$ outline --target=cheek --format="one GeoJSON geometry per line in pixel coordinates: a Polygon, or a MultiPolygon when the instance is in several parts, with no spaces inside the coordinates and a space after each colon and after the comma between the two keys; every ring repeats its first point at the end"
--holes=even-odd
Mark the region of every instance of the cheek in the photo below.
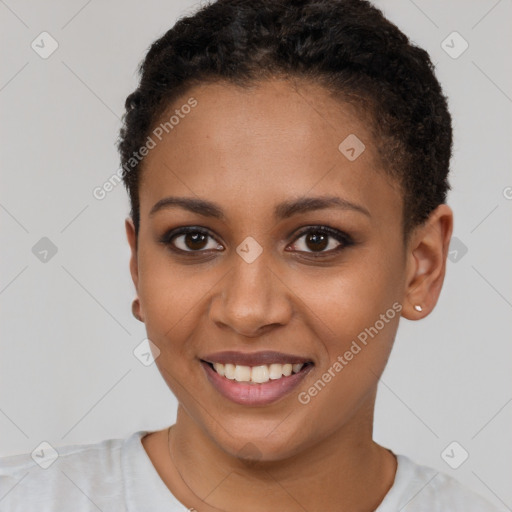
{"type": "Polygon", "coordinates": [[[167,332],[172,339],[172,333],[177,330],[182,330],[187,318],[197,316],[197,311],[202,298],[215,283],[215,272],[210,272],[201,265],[176,263],[168,249],[145,239],[140,245],[139,258],[139,295],[143,309],[147,327],[151,327],[162,336],[167,332]]]}
{"type": "Polygon", "coordinates": [[[397,330],[401,307],[392,274],[385,271],[372,270],[368,267],[358,268],[341,271],[325,281],[324,286],[315,287],[308,295],[308,304],[316,314],[314,331],[324,348],[323,355],[313,379],[309,379],[299,390],[298,400],[303,408],[303,419],[315,418],[317,425],[322,424],[326,434],[339,427],[340,422],[346,422],[364,403],[368,403],[369,397],[374,390],[387,362],[397,330]]]}
{"type": "Polygon", "coordinates": [[[349,416],[374,387],[387,362],[397,330],[400,316],[402,298],[400,294],[401,273],[400,260],[397,256],[388,253],[382,248],[363,251],[346,265],[318,280],[309,280],[309,292],[304,300],[314,313],[316,325],[314,330],[324,349],[316,381],[303,387],[302,403],[306,403],[325,418],[326,424],[340,416],[349,416]],[[332,403],[340,405],[332,409],[332,403]]]}
{"type": "MultiPolygon", "coordinates": [[[[302,295],[304,301],[315,315],[326,334],[332,347],[341,349],[351,340],[357,338],[358,334],[374,324],[397,302],[401,301],[400,286],[400,265],[396,258],[383,256],[381,252],[377,257],[373,257],[373,252],[367,251],[338,268],[319,272],[316,278],[308,277],[301,278],[302,284],[298,284],[299,280],[295,279],[295,285],[308,292],[302,295]]],[[[395,317],[393,308],[389,316],[395,317]]]]}
{"type": "Polygon", "coordinates": [[[164,378],[166,378],[164,368],[172,374],[180,370],[180,366],[177,361],[188,361],[187,353],[191,349],[186,342],[193,327],[190,326],[196,321],[197,309],[206,284],[200,284],[197,279],[192,278],[172,263],[165,250],[157,249],[141,251],[139,255],[139,294],[148,338],[160,349],[160,355],[156,362],[159,367],[164,378]]]}

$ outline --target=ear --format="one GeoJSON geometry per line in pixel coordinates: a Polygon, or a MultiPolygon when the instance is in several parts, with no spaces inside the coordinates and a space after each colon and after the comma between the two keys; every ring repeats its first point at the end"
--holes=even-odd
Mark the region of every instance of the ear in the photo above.
{"type": "Polygon", "coordinates": [[[402,316],[411,320],[417,320],[426,316],[433,310],[438,300],[443,284],[450,241],[453,229],[453,212],[447,204],[441,204],[431,213],[425,223],[418,227],[411,235],[407,250],[405,301],[403,305],[402,316]],[[414,309],[414,305],[420,305],[423,311],[419,312],[414,309]]]}
{"type": "Polygon", "coordinates": [[[128,241],[131,250],[131,254],[129,266],[132,279],[134,283],[137,292],[138,294],[138,273],[137,250],[137,238],[133,221],[131,217],[127,217],[125,220],[125,227],[128,241]]]}

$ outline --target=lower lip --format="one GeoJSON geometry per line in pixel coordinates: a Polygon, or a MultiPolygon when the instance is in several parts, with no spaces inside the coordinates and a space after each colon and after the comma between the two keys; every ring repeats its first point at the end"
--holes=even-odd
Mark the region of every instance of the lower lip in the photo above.
{"type": "Polygon", "coordinates": [[[275,380],[270,380],[265,383],[256,383],[238,382],[219,375],[208,363],[201,362],[207,377],[210,382],[218,392],[226,398],[238,404],[252,406],[258,406],[270,404],[284,397],[297,387],[313,367],[312,363],[305,365],[298,373],[275,380]]]}

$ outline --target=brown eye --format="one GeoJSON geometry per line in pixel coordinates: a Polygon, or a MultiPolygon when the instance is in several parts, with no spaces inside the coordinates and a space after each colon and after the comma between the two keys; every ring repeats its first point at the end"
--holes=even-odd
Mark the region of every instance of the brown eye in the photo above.
{"type": "Polygon", "coordinates": [[[296,240],[293,245],[295,249],[300,252],[313,253],[328,253],[335,252],[350,245],[353,243],[349,236],[342,232],[325,226],[320,226],[311,228],[310,228],[302,232],[296,240]],[[299,242],[297,242],[303,238],[303,242],[299,243],[299,242]]]}
{"type": "Polygon", "coordinates": [[[207,244],[208,235],[201,233],[188,233],[183,236],[183,243],[188,249],[195,250],[199,250],[204,249],[207,244]]]}
{"type": "Polygon", "coordinates": [[[216,242],[208,232],[193,227],[189,227],[168,233],[162,237],[161,242],[169,246],[173,249],[184,252],[205,252],[208,250],[222,250],[223,246],[216,242]]]}
{"type": "Polygon", "coordinates": [[[308,248],[314,251],[323,251],[329,244],[329,236],[322,233],[311,232],[305,235],[305,243],[308,248]]]}

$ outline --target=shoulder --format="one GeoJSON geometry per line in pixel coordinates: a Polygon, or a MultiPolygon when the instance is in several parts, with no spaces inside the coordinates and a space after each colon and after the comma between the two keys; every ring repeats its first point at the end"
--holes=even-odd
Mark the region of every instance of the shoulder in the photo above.
{"type": "Polygon", "coordinates": [[[0,509],[12,512],[23,511],[48,511],[69,509],[79,511],[97,507],[107,510],[116,511],[124,511],[123,486],[122,461],[122,450],[127,441],[141,435],[145,430],[132,433],[127,439],[107,439],[96,443],[71,445],[55,447],[46,442],[39,445],[37,449],[30,453],[0,457],[0,509]]]}
{"type": "Polygon", "coordinates": [[[394,512],[399,509],[405,512],[498,512],[503,509],[496,507],[449,475],[433,468],[415,463],[405,455],[397,455],[398,464],[395,482],[376,512],[394,512]]]}

